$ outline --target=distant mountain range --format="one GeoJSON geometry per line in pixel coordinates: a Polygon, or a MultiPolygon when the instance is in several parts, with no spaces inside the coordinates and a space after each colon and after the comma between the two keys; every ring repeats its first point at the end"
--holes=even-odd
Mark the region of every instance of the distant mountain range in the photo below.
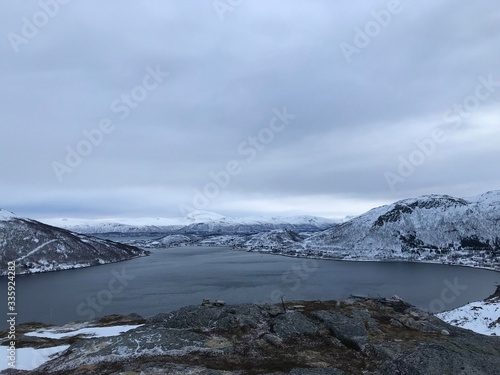
{"type": "Polygon", "coordinates": [[[374,209],[344,222],[310,216],[280,217],[249,217],[237,219],[207,212],[195,212],[182,219],[113,219],[88,221],[72,219],[52,219],[44,222],[71,230],[60,229],[28,219],[19,218],[5,211],[0,211],[0,263],[9,258],[17,257],[24,270],[38,270],[63,269],[78,265],[90,265],[125,259],[144,254],[136,247],[153,248],[193,245],[206,246],[225,246],[252,251],[268,252],[286,255],[315,257],[346,260],[374,260],[419,261],[472,266],[500,270],[500,191],[491,191],[484,194],[467,198],[457,198],[446,195],[427,195],[416,198],[406,199],[374,209]],[[88,237],[74,232],[131,236],[148,233],[149,239],[124,239],[129,246],[88,237]]]}
{"type": "Polygon", "coordinates": [[[208,235],[223,234],[252,234],[280,229],[309,232],[325,230],[338,224],[340,220],[329,219],[312,216],[268,217],[257,216],[238,218],[223,216],[216,213],[196,211],[183,218],[152,218],[130,219],[109,219],[93,220],[71,219],[46,219],[42,221],[48,224],[85,234],[141,235],[148,234],[208,235]]]}
{"type": "Polygon", "coordinates": [[[147,255],[147,251],[131,246],[74,233],[64,229],[54,227],[29,219],[19,217],[10,212],[0,209],[0,275],[6,275],[8,262],[15,261],[17,274],[23,274],[61,270],[84,267],[120,261],[130,259],[135,257],[147,255]]]}
{"type": "Polygon", "coordinates": [[[140,244],[146,247],[174,246],[191,244],[223,246],[231,246],[248,250],[349,260],[407,260],[477,266],[500,270],[500,191],[492,191],[481,195],[467,198],[457,198],[445,195],[429,195],[403,200],[371,210],[364,214],[316,233],[301,233],[287,228],[249,235],[222,235],[206,237],[191,236],[177,237],[175,241],[168,236],[156,241],[146,241],[140,244]]]}

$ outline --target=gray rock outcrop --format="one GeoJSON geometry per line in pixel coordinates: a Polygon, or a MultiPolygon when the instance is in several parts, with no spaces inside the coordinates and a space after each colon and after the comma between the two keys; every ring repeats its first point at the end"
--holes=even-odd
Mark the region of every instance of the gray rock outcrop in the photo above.
{"type": "MultiPolygon", "coordinates": [[[[500,366],[500,338],[484,336],[452,326],[398,299],[374,299],[353,297],[343,301],[308,302],[262,305],[189,306],[170,313],[163,313],[144,321],[142,326],[114,337],[71,339],[74,341],[52,340],[51,345],[71,344],[68,349],[30,374],[40,375],[85,374],[192,374],[215,375],[229,374],[318,375],[368,374],[389,375],[440,375],[444,374],[477,375],[496,375],[500,366]]],[[[27,372],[7,370],[6,374],[23,374],[27,372]]],[[[133,315],[135,322],[141,318],[133,315]]]]}

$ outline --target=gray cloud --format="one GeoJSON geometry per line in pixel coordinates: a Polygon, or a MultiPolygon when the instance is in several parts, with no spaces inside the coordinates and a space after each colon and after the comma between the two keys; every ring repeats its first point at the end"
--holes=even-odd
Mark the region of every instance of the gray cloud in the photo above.
{"type": "Polygon", "coordinates": [[[11,32],[22,36],[23,16],[31,21],[43,2],[3,2],[0,6],[0,132],[2,139],[0,206],[28,216],[178,216],[180,204],[191,205],[195,192],[211,181],[210,173],[224,170],[231,159],[239,162],[242,169],[204,209],[230,214],[266,213],[307,213],[331,216],[355,214],[374,205],[424,193],[445,193],[465,196],[500,187],[494,168],[498,153],[500,86],[472,112],[466,112],[458,128],[447,131],[447,141],[438,145],[412,173],[391,190],[383,173],[396,172],[401,160],[416,150],[415,140],[427,139],[435,127],[447,125],[444,115],[475,92],[480,76],[500,82],[498,63],[500,9],[488,0],[458,3],[449,0],[429,1],[400,0],[400,10],[348,64],[340,47],[343,42],[353,45],[357,31],[375,19],[372,13],[388,8],[389,0],[358,4],[352,2],[269,0],[244,1],[221,20],[210,1],[68,1],[16,54],[8,38],[11,32]],[[103,118],[112,119],[114,130],[60,182],[53,171],[53,161],[64,163],[68,146],[74,148],[84,139],[82,131],[96,129],[103,118]],[[149,67],[158,67],[170,75],[122,120],[111,105],[142,83],[149,67]],[[268,126],[276,109],[284,109],[297,116],[250,161],[238,150],[241,144],[268,126]]]}

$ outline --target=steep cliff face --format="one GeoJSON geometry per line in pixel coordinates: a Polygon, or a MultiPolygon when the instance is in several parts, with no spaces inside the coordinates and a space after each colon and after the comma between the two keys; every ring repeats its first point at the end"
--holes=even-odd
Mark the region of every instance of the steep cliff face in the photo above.
{"type": "Polygon", "coordinates": [[[5,275],[7,270],[7,263],[14,261],[16,265],[16,274],[24,274],[69,269],[121,261],[148,254],[148,252],[135,247],[78,234],[62,229],[54,227],[29,219],[19,217],[1,209],[0,214],[0,275],[5,275]]]}

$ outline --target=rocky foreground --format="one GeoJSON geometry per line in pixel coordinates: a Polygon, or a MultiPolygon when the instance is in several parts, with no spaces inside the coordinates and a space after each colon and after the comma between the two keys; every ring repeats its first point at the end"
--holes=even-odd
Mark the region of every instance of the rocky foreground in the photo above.
{"type": "Polygon", "coordinates": [[[5,370],[3,374],[201,374],[206,375],[229,374],[293,374],[330,375],[351,374],[426,375],[460,374],[464,375],[497,374],[500,367],[500,338],[484,336],[452,326],[425,312],[419,310],[395,297],[391,299],[352,298],[343,301],[301,302],[272,305],[219,305],[192,306],[146,319],[133,315],[126,317],[114,316],[103,318],[93,323],[99,326],[129,324],[141,325],[118,336],[90,338],[80,336],[59,339],[28,336],[21,333],[43,328],[41,325],[24,325],[18,328],[18,347],[45,347],[69,345],[67,349],[34,371],[5,370]]]}

